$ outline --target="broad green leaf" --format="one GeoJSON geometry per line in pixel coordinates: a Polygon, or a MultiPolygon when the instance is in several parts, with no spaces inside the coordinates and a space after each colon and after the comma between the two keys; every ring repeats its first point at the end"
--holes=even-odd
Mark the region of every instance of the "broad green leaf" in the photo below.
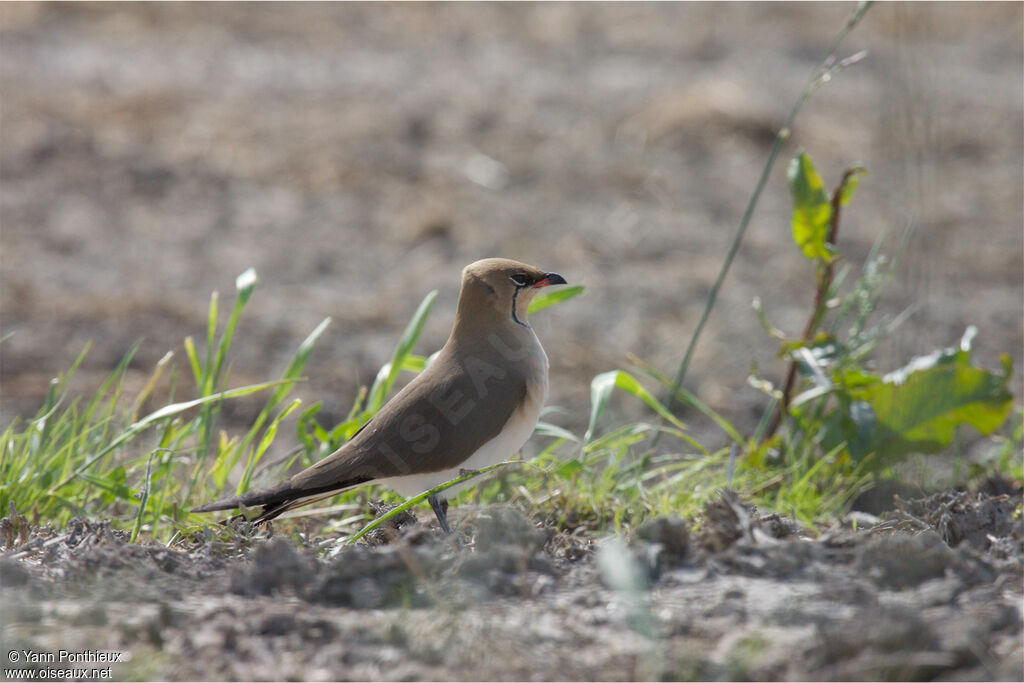
{"type": "Polygon", "coordinates": [[[539,311],[562,302],[583,293],[585,289],[583,285],[576,285],[557,289],[546,289],[539,292],[531,302],[528,307],[527,313],[532,314],[539,311]]]}
{"type": "Polygon", "coordinates": [[[822,181],[809,157],[801,150],[790,164],[787,176],[794,204],[792,219],[793,240],[809,260],[820,260],[831,263],[833,257],[831,251],[826,242],[832,211],[830,202],[822,181]]]}
{"type": "Polygon", "coordinates": [[[842,387],[846,397],[841,397],[841,406],[827,417],[826,445],[834,445],[841,439],[846,441],[851,454],[856,460],[874,451],[881,459],[898,460],[911,453],[936,453],[952,443],[957,427],[964,424],[972,426],[984,435],[990,434],[1004,422],[1012,407],[1012,397],[1007,386],[1012,374],[1012,362],[1007,355],[1003,360],[1003,373],[995,373],[970,365],[970,352],[961,348],[945,350],[912,360],[907,366],[882,378],[860,373],[846,375],[852,382],[842,387]]]}

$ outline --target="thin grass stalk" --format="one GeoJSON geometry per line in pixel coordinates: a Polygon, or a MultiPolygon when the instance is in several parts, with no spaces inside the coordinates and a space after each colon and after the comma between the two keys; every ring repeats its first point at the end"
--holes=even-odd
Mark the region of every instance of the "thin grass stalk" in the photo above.
{"type": "Polygon", "coordinates": [[[153,457],[163,449],[155,449],[149,455],[147,462],[144,483],[141,493],[139,508],[130,537],[130,543],[135,543],[142,528],[144,515],[146,510],[149,499],[151,484],[151,470],[153,457]]]}
{"type": "MultiPolygon", "coordinates": [[[[805,86],[775,138],[767,160],[743,215],[721,268],[709,293],[699,320],[675,375],[666,402],[670,412],[676,408],[676,388],[682,385],[696,346],[710,313],[716,302],[718,294],[743,239],[761,195],[783,146],[790,136],[792,124],[798,114],[817,87],[830,75],[836,52],[844,39],[861,20],[873,2],[868,1],[860,3],[830,44],[825,56],[816,66],[809,81],[805,86]]],[[[652,448],[657,442],[659,437],[656,433],[651,444],[652,448]]]]}

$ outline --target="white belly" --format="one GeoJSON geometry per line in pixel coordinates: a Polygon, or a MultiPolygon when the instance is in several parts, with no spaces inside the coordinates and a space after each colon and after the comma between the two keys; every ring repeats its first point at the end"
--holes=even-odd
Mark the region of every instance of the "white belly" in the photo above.
{"type": "MultiPolygon", "coordinates": [[[[460,466],[442,471],[382,479],[375,482],[393,490],[406,498],[416,495],[457,477],[462,469],[475,470],[506,461],[519,451],[533,433],[548,394],[548,358],[537,340],[535,352],[529,362],[536,364],[537,371],[531,374],[538,379],[528,383],[526,397],[520,409],[514,412],[502,430],[494,437],[485,443],[460,466]]],[[[445,490],[437,496],[443,499],[454,497],[455,493],[466,486],[480,483],[480,479],[476,478],[445,490]]]]}

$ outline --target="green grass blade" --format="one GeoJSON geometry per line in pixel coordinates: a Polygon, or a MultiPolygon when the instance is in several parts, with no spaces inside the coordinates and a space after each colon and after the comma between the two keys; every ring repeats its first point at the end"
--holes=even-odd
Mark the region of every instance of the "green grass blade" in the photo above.
{"type": "Polygon", "coordinates": [[[571,441],[579,443],[580,439],[571,432],[559,426],[539,420],[535,428],[534,434],[540,436],[547,436],[571,441]]]}
{"type": "Polygon", "coordinates": [[[591,412],[589,421],[582,443],[587,444],[594,438],[597,422],[606,407],[615,383],[618,371],[609,371],[595,376],[591,383],[591,412]]]}
{"type": "Polygon", "coordinates": [[[418,340],[426,320],[437,297],[438,291],[434,290],[429,293],[420,304],[411,320],[407,326],[394,351],[386,373],[379,373],[370,392],[366,410],[371,417],[382,407],[397,378],[403,367],[405,360],[418,340]]]}
{"type": "Polygon", "coordinates": [[[207,336],[206,355],[203,370],[201,374],[202,379],[202,383],[198,385],[201,395],[207,395],[213,392],[212,379],[213,375],[212,366],[214,355],[214,347],[219,314],[219,295],[217,291],[213,291],[211,295],[210,303],[208,308],[207,329],[207,336]]]}
{"type": "Polygon", "coordinates": [[[236,278],[236,300],[218,345],[209,386],[213,389],[217,389],[219,385],[224,362],[227,356],[239,318],[254,289],[257,282],[257,276],[254,269],[250,268],[236,278]]]}
{"type": "Polygon", "coordinates": [[[144,516],[149,498],[152,481],[151,476],[151,469],[153,457],[163,449],[156,449],[150,453],[147,462],[144,484],[141,493],[139,508],[130,537],[130,543],[135,543],[141,530],[144,516]]]}
{"type": "Polygon", "coordinates": [[[49,491],[52,493],[64,487],[76,477],[86,471],[96,462],[107,454],[125,443],[158,420],[182,413],[189,409],[216,401],[244,396],[281,384],[281,380],[250,385],[184,402],[169,405],[157,410],[131,425],[96,454],[74,469],[72,473],[57,484],[49,491]]]}
{"type": "Polygon", "coordinates": [[[236,493],[237,496],[248,490],[255,467],[261,459],[275,438],[280,422],[301,405],[301,399],[295,399],[268,425],[263,437],[257,447],[252,453],[240,480],[236,493]]]}
{"type": "Polygon", "coordinates": [[[595,434],[596,424],[598,419],[606,407],[612,391],[617,388],[639,399],[658,414],[663,419],[669,422],[681,430],[687,429],[685,424],[669,412],[666,407],[651,394],[630,374],[624,371],[617,370],[604,373],[594,378],[591,385],[591,401],[592,407],[590,421],[584,439],[584,443],[588,443],[595,434]]]}
{"type": "Polygon", "coordinates": [[[197,387],[203,387],[203,371],[199,361],[195,346],[194,340],[191,336],[187,336],[184,341],[184,345],[186,356],[189,361],[195,383],[197,387]]]}
{"type": "Polygon", "coordinates": [[[540,311],[575,297],[583,293],[586,288],[582,285],[576,285],[557,289],[545,289],[538,293],[530,303],[527,310],[527,314],[532,314],[540,311]]]}
{"type": "Polygon", "coordinates": [[[674,390],[676,400],[684,404],[693,407],[716,423],[733,441],[741,445],[744,443],[744,438],[732,424],[704,403],[695,395],[683,387],[674,387],[670,379],[655,368],[644,363],[638,359],[634,358],[634,362],[640,369],[669,390],[674,390]]]}

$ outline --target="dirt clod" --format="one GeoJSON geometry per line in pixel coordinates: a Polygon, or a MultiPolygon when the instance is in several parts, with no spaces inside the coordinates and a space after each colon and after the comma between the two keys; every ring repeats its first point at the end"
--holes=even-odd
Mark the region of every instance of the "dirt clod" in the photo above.
{"type": "Polygon", "coordinates": [[[947,570],[952,570],[955,560],[955,554],[942,540],[936,532],[930,530],[916,535],[897,534],[873,538],[861,547],[857,567],[873,580],[881,589],[898,590],[917,585],[927,580],[943,577],[947,570]]]}
{"type": "Polygon", "coordinates": [[[900,510],[916,517],[935,528],[950,547],[955,547],[964,542],[976,548],[984,549],[989,547],[995,538],[1024,539],[1024,519],[1014,519],[1014,511],[1020,504],[1019,496],[1000,495],[996,496],[982,494],[972,495],[963,491],[950,491],[935,494],[926,498],[905,502],[899,501],[900,510]]]}
{"type": "Polygon", "coordinates": [[[433,529],[404,534],[384,545],[361,544],[321,557],[284,536],[225,544],[213,539],[184,551],[153,544],[132,544],[107,525],[79,519],[61,534],[35,528],[0,560],[5,642],[23,649],[47,650],[52,631],[68,642],[112,642],[149,667],[144,677],[131,667],[115,668],[115,678],[208,679],[477,679],[555,677],[593,680],[651,678],[659,671],[711,679],[915,680],[920,679],[1013,680],[1021,679],[1021,553],[1015,529],[989,514],[987,548],[946,544],[939,530],[944,515],[1004,509],[999,497],[973,497],[968,504],[952,494],[901,503],[927,528],[899,523],[900,510],[889,511],[875,526],[864,525],[811,539],[799,532],[778,538],[769,531],[779,523],[728,494],[709,506],[704,532],[732,540],[725,548],[691,542],[685,521],[660,517],[641,525],[630,545],[618,544],[620,559],[639,582],[606,581],[590,548],[595,539],[543,530],[518,509],[505,506],[462,512],[450,538],[433,529]]]}
{"type": "Polygon", "coordinates": [[[312,570],[310,561],[300,556],[294,545],[284,538],[277,537],[272,539],[256,548],[246,567],[235,573],[231,581],[231,591],[244,596],[263,595],[270,595],[287,589],[302,590],[311,578],[312,570]]]}

